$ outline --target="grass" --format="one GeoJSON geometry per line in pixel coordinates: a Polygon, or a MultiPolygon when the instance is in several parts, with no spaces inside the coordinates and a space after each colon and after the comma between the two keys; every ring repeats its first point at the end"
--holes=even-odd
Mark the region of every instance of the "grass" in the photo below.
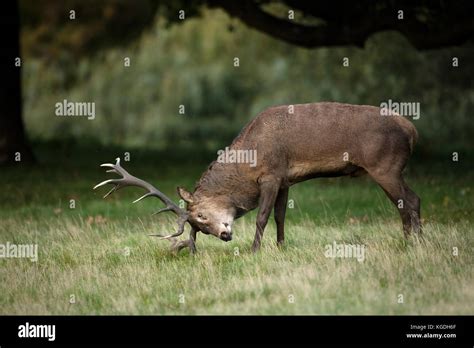
{"type": "MultiPolygon", "coordinates": [[[[472,173],[456,166],[434,174],[431,165],[414,163],[408,174],[407,182],[421,196],[425,238],[404,240],[398,215],[380,189],[367,178],[320,179],[299,184],[290,190],[290,199],[294,199],[294,209],[288,209],[286,227],[286,246],[281,250],[275,246],[276,233],[273,221],[266,228],[261,253],[251,254],[250,247],[254,233],[255,211],[236,222],[233,241],[228,244],[210,236],[198,235],[198,254],[194,256],[185,251],[176,256],[169,253],[169,243],[146,236],[152,231],[168,232],[175,228],[172,216],[150,217],[160,204],[150,199],[133,206],[129,203],[140,194],[139,190],[125,189],[104,200],[90,188],[106,176],[97,164],[115,159],[122,149],[101,150],[71,148],[67,154],[57,147],[40,147],[39,154],[45,160],[41,166],[1,169],[0,178],[3,183],[0,204],[0,243],[38,243],[39,260],[35,263],[25,259],[0,259],[0,314],[474,314],[472,173]],[[325,258],[325,246],[334,242],[365,245],[365,259],[362,263],[350,258],[325,258]],[[69,209],[69,199],[76,199],[76,209],[69,209]],[[453,255],[453,247],[458,248],[458,255],[453,255]],[[404,303],[398,303],[400,293],[404,303]],[[70,303],[72,294],[76,303],[70,303]]],[[[191,188],[206,164],[197,160],[178,167],[176,159],[135,151],[130,162],[123,165],[132,173],[154,183],[173,198],[176,184],[191,188]]]]}

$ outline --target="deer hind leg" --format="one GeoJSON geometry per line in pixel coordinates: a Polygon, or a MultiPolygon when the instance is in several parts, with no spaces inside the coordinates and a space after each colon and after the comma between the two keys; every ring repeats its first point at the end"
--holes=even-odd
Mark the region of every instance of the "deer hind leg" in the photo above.
{"type": "Polygon", "coordinates": [[[420,212],[420,199],[408,186],[404,181],[400,172],[395,175],[390,173],[382,175],[374,173],[368,172],[372,177],[381,187],[399,211],[403,225],[403,230],[406,237],[408,237],[411,232],[421,233],[420,212]]]}
{"type": "Polygon", "coordinates": [[[284,227],[286,211],[288,199],[289,188],[280,188],[275,202],[274,209],[274,218],[276,223],[277,231],[277,244],[280,246],[284,243],[284,227]]]}

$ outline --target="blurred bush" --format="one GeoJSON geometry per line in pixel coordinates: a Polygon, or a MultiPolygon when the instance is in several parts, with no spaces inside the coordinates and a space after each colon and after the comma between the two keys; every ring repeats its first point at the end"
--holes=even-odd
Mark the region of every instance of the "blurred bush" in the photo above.
{"type": "Polygon", "coordinates": [[[371,38],[364,49],[350,48],[324,48],[309,50],[286,44],[249,29],[217,10],[206,10],[200,18],[185,20],[183,24],[168,26],[159,17],[153,27],[132,44],[79,59],[72,52],[62,51],[54,61],[29,57],[25,62],[23,71],[24,119],[31,138],[40,140],[73,138],[81,140],[92,139],[105,145],[110,144],[165,149],[192,148],[198,146],[214,151],[228,144],[245,124],[259,112],[272,105],[327,101],[377,105],[388,100],[421,103],[421,119],[414,121],[421,136],[419,148],[423,153],[443,152],[456,147],[461,150],[472,148],[473,123],[470,119],[474,113],[474,95],[472,58],[473,46],[422,52],[418,52],[402,37],[395,33],[382,33],[371,38]],[[88,101],[96,103],[96,118],[92,121],[85,118],[55,117],[55,103],[63,101],[88,101]],[[452,57],[459,57],[459,68],[452,67],[452,57]],[[124,57],[130,57],[131,67],[124,67],[124,57]],[[343,57],[349,58],[349,67],[343,67],[343,57]],[[179,113],[179,105],[185,105],[185,115],[179,113]],[[239,58],[239,67],[234,67],[235,57],[239,58]]]}

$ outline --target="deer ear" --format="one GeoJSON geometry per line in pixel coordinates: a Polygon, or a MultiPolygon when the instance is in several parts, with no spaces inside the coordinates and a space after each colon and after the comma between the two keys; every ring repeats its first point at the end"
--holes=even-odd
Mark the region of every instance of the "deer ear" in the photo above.
{"type": "Polygon", "coordinates": [[[185,189],[181,187],[177,187],[177,191],[179,196],[185,201],[188,203],[193,203],[193,197],[192,193],[189,192],[185,189]]]}

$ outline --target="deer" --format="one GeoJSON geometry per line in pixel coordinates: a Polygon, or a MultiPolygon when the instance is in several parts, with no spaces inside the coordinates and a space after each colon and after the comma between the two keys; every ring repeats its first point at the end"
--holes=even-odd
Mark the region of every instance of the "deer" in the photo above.
{"type": "Polygon", "coordinates": [[[172,242],[172,250],[177,252],[188,247],[192,253],[196,252],[196,237],[198,232],[214,236],[226,242],[233,240],[232,224],[235,220],[258,207],[255,235],[251,250],[256,253],[260,248],[263,234],[273,209],[276,226],[277,246],[284,244],[285,218],[290,186],[313,178],[369,175],[382,189],[398,210],[402,221],[403,231],[406,238],[413,232],[421,235],[420,210],[420,198],[406,184],[402,173],[412,153],[418,137],[417,128],[404,116],[393,113],[389,116],[379,107],[364,105],[355,105],[332,102],[273,106],[263,111],[247,124],[226,150],[233,151],[256,151],[256,162],[250,165],[244,161],[216,160],[210,164],[197,183],[193,193],[178,185],[177,193],[186,204],[186,209],[180,207],[151,184],[133,176],[121,167],[119,157],[114,164],[107,163],[100,166],[110,168],[108,172],[119,174],[120,178],[109,179],[98,184],[94,189],[110,184],[112,188],[103,198],[124,187],[135,186],[143,189],[147,192],[133,203],[148,197],[156,197],[166,205],[155,214],[168,211],[177,215],[177,232],[168,235],[150,234],[172,242]],[[190,225],[189,239],[178,241],[177,237],[183,234],[186,223],[190,225]]]}

